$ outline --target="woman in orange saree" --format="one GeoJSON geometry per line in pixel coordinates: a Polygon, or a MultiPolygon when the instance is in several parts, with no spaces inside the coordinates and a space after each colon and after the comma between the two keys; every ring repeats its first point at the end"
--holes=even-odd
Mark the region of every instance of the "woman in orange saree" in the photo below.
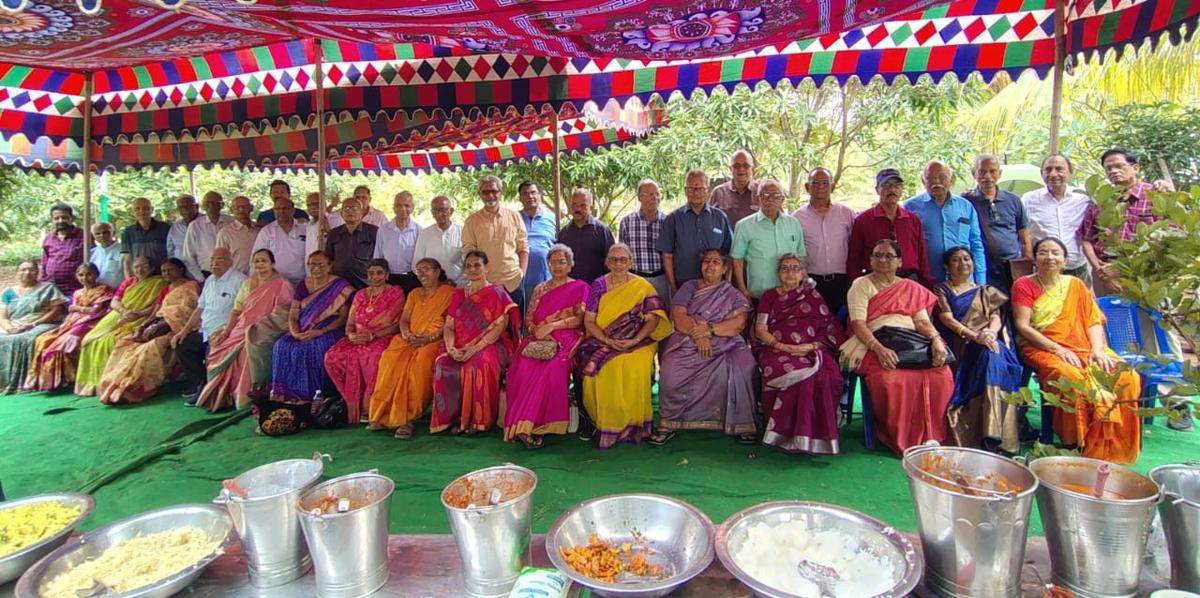
{"type": "Polygon", "coordinates": [[[24,390],[52,391],[61,387],[73,385],[82,339],[109,311],[109,304],[113,297],[113,289],[97,282],[98,270],[94,264],[86,263],[76,268],[76,278],[81,287],[74,292],[71,303],[68,307],[66,319],[55,329],[39,335],[34,342],[33,357],[23,386],[24,390]]]}
{"type": "Polygon", "coordinates": [[[1014,326],[1019,336],[1020,355],[1024,361],[1035,369],[1042,391],[1055,394],[1063,404],[1074,405],[1074,414],[1058,408],[1054,410],[1053,427],[1063,444],[1080,446],[1083,456],[1125,464],[1133,463],[1138,457],[1140,443],[1140,424],[1135,410],[1141,393],[1140,378],[1107,346],[1103,315],[1085,284],[1077,278],[1061,274],[1067,252],[1062,242],[1053,238],[1039,240],[1034,248],[1037,273],[1015,280],[1012,290],[1014,326]],[[1077,396],[1066,396],[1049,383],[1060,378],[1084,384],[1093,400],[1082,400],[1077,396]],[[1113,388],[1104,388],[1090,370],[1092,365],[1110,373],[1119,371],[1113,388]]]}
{"type": "Polygon", "coordinates": [[[488,258],[482,251],[473,251],[464,256],[464,272],[468,280],[467,286],[455,290],[449,305],[444,330],[445,352],[436,359],[433,386],[434,394],[430,428],[432,434],[448,429],[453,433],[472,434],[490,429],[496,422],[499,410],[500,378],[514,351],[520,327],[520,313],[503,286],[487,282],[485,277],[488,258]]]}

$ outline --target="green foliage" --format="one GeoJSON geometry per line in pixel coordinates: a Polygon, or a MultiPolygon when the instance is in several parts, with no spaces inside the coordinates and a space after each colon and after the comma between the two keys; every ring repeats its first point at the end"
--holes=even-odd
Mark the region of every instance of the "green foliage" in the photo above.
{"type": "Polygon", "coordinates": [[[23,261],[33,259],[39,259],[41,256],[41,246],[39,240],[24,240],[22,241],[8,241],[0,245],[0,266],[15,266],[23,261]]]}
{"type": "Polygon", "coordinates": [[[1117,107],[1113,110],[1107,126],[1106,141],[1112,146],[1122,147],[1134,153],[1139,159],[1144,176],[1149,180],[1171,178],[1181,189],[1200,182],[1200,107],[1192,106],[1186,107],[1166,102],[1150,104],[1134,104],[1117,107]],[[1165,163],[1167,170],[1162,169],[1165,163]]]}

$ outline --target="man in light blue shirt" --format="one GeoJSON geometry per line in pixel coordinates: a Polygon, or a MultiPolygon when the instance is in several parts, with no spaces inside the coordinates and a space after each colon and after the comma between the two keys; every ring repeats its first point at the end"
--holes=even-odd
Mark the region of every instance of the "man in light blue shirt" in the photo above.
{"type": "Polygon", "coordinates": [[[205,359],[208,343],[211,337],[226,326],[234,307],[234,300],[247,276],[233,267],[232,254],[228,248],[216,247],[211,254],[209,267],[211,275],[206,279],[195,310],[187,324],[172,336],[171,343],[191,389],[184,395],[188,405],[193,405],[206,381],[206,368],[205,359]]]}
{"type": "Polygon", "coordinates": [[[934,281],[940,282],[946,280],[943,258],[945,251],[959,246],[968,247],[974,262],[973,281],[977,284],[987,284],[986,259],[979,221],[974,207],[967,199],[951,194],[950,188],[953,178],[949,167],[939,160],[929,161],[923,171],[922,179],[926,192],[909,199],[902,204],[904,208],[914,213],[920,218],[924,235],[929,271],[934,281]]]}
{"type": "Polygon", "coordinates": [[[413,271],[413,259],[418,237],[423,228],[410,218],[414,210],[413,195],[407,191],[401,191],[395,195],[393,203],[395,218],[387,221],[378,228],[373,258],[386,260],[389,265],[389,284],[399,285],[407,294],[421,285],[413,271]]]}
{"type": "Polygon", "coordinates": [[[121,245],[115,241],[114,229],[111,223],[102,221],[95,223],[92,227],[92,235],[95,241],[95,245],[89,253],[89,262],[96,266],[99,271],[98,282],[108,286],[114,291],[124,279],[121,245]]]}
{"type": "Polygon", "coordinates": [[[536,183],[526,180],[517,187],[523,208],[520,212],[527,233],[529,254],[527,268],[523,283],[525,298],[531,297],[535,287],[550,277],[546,257],[546,253],[552,245],[556,243],[558,228],[555,216],[541,206],[542,196],[536,183]]]}

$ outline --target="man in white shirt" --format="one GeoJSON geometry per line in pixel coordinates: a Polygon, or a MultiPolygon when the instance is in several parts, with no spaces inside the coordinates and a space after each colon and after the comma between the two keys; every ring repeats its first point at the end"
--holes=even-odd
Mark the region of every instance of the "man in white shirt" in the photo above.
{"type": "MultiPolygon", "coordinates": [[[[175,201],[179,218],[172,222],[166,242],[167,257],[184,259],[184,244],[187,230],[190,223],[198,217],[199,211],[196,200],[191,194],[181,194],[175,201]]],[[[195,277],[199,272],[192,272],[195,277]]]]}
{"type": "Polygon", "coordinates": [[[294,284],[303,280],[306,274],[305,268],[306,258],[305,245],[308,234],[308,224],[294,220],[294,203],[289,199],[276,199],[272,209],[276,220],[261,229],[250,254],[264,248],[271,250],[275,257],[277,272],[294,284]]]}
{"type": "Polygon", "coordinates": [[[457,285],[461,285],[463,260],[461,246],[462,225],[450,221],[454,211],[452,202],[448,197],[440,195],[431,199],[431,211],[435,219],[435,224],[425,228],[419,233],[412,260],[414,264],[425,258],[431,258],[438,261],[449,280],[457,285]]]}
{"type": "Polygon", "coordinates": [[[204,215],[193,220],[188,226],[184,242],[182,259],[193,277],[206,277],[210,274],[206,267],[216,242],[216,236],[221,228],[233,221],[232,217],[221,213],[224,206],[222,196],[217,191],[209,191],[203,197],[202,206],[204,215]]]}
{"type": "Polygon", "coordinates": [[[257,223],[251,218],[253,207],[249,198],[245,196],[236,196],[231,203],[232,221],[218,231],[216,236],[215,247],[223,247],[230,250],[233,262],[233,268],[245,274],[249,274],[249,270],[252,250],[259,230],[257,223]]]}
{"type": "MultiPolygon", "coordinates": [[[[371,193],[369,188],[363,184],[354,189],[353,197],[366,211],[363,221],[381,228],[390,220],[381,210],[371,207],[371,193]]],[[[338,199],[339,198],[335,195],[326,211],[328,231],[345,223],[337,209],[338,199]]],[[[310,214],[310,218],[316,218],[316,214],[310,214]]]]}
{"type": "Polygon", "coordinates": [[[96,222],[92,227],[92,236],[95,241],[95,245],[89,253],[89,262],[96,266],[99,271],[98,282],[106,285],[115,290],[124,279],[123,264],[121,245],[115,241],[113,224],[106,222],[96,222]]]}
{"type": "Polygon", "coordinates": [[[420,286],[420,281],[413,272],[413,258],[417,241],[422,227],[410,218],[414,208],[412,193],[405,191],[401,191],[395,195],[393,203],[395,218],[384,223],[377,232],[375,248],[373,257],[385,259],[389,265],[389,284],[399,285],[407,293],[420,286]]]}
{"type": "Polygon", "coordinates": [[[232,267],[232,253],[226,248],[214,248],[210,255],[209,270],[211,274],[204,283],[197,306],[187,324],[174,334],[171,341],[190,388],[185,395],[185,403],[193,406],[206,381],[206,366],[205,361],[208,340],[216,331],[226,325],[233,308],[235,297],[247,276],[232,267]]]}
{"type": "Polygon", "coordinates": [[[1033,245],[1045,238],[1054,237],[1066,245],[1068,254],[1063,273],[1078,277],[1091,286],[1086,257],[1083,253],[1079,236],[1079,230],[1091,201],[1084,192],[1067,184],[1074,169],[1066,156],[1056,154],[1046,157],[1041,168],[1045,187],[1025,193],[1021,199],[1028,222],[1029,237],[1033,245]]]}

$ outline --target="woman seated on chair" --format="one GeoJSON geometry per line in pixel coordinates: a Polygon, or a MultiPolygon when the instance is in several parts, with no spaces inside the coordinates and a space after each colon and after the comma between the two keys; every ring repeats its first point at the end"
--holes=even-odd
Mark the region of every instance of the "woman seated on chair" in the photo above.
{"type": "Polygon", "coordinates": [[[848,321],[853,334],[841,347],[841,363],[845,370],[856,370],[863,378],[871,401],[863,407],[872,409],[878,439],[897,454],[929,440],[945,442],[947,436],[946,411],[953,389],[953,377],[946,363],[948,349],[930,320],[930,314],[936,304],[936,297],[918,283],[895,276],[901,257],[899,245],[894,240],[884,239],[876,244],[870,257],[871,273],[854,280],[848,294],[848,321]]]}
{"type": "Polygon", "coordinates": [[[583,336],[583,314],[589,288],[587,283],[568,277],[574,263],[573,251],[567,245],[555,244],[546,253],[551,278],[534,289],[527,308],[527,325],[530,332],[522,340],[507,374],[507,405],[504,434],[505,440],[519,439],[529,448],[541,448],[544,434],[565,434],[569,421],[568,385],[573,365],[571,356],[583,336]]]}
{"type": "Polygon", "coordinates": [[[468,281],[466,287],[455,289],[450,301],[443,330],[445,351],[435,362],[433,386],[434,395],[430,427],[431,434],[449,430],[453,434],[471,435],[488,430],[496,423],[499,409],[501,375],[511,360],[519,334],[520,324],[519,310],[503,286],[488,282],[486,278],[488,259],[486,253],[476,250],[464,255],[464,274],[468,281]]]}
{"type": "Polygon", "coordinates": [[[76,279],[80,284],[80,288],[74,292],[71,303],[67,308],[66,318],[57,328],[39,335],[35,340],[30,367],[23,386],[25,390],[51,391],[74,383],[79,351],[82,339],[108,311],[114,290],[98,282],[99,270],[94,264],[86,263],[76,268],[76,279]]]}
{"type": "Polygon", "coordinates": [[[1076,277],[1062,275],[1066,254],[1065,244],[1055,238],[1045,238],[1033,246],[1037,273],[1016,280],[1012,289],[1014,326],[1019,336],[1021,358],[1035,369],[1042,392],[1054,394],[1062,404],[1074,406],[1074,413],[1054,409],[1053,426],[1063,443],[1080,447],[1084,456],[1126,464],[1134,462],[1139,454],[1140,426],[1136,410],[1141,392],[1140,378],[1107,345],[1104,327],[1105,319],[1086,285],[1076,277]],[[1074,392],[1055,389],[1052,383],[1059,379],[1083,383],[1090,399],[1083,400],[1074,392]],[[1112,388],[1102,387],[1093,367],[1109,373],[1118,372],[1112,388]]]}
{"type": "Polygon", "coordinates": [[[143,256],[134,259],[131,266],[133,275],[127,278],[118,286],[110,303],[111,311],[97,322],[96,326],[84,336],[81,346],[74,393],[83,396],[94,395],[99,384],[106,364],[117,341],[125,337],[144,321],[157,307],[156,301],[167,282],[157,274],[149,258],[143,256]]]}
{"type": "Polygon", "coordinates": [[[632,253],[627,244],[615,243],[608,251],[606,262],[609,272],[592,283],[585,307],[584,324],[588,334],[579,347],[577,358],[583,380],[583,404],[599,435],[599,448],[608,448],[620,441],[635,443],[650,435],[653,419],[651,400],[651,375],[658,342],[670,334],[671,328],[664,304],[648,281],[630,272],[632,253]]]}
{"type": "Polygon", "coordinates": [[[953,442],[959,446],[979,448],[987,439],[989,448],[996,447],[1014,454],[1019,448],[1017,407],[1004,400],[1004,394],[1019,391],[1023,371],[1005,323],[1003,307],[1009,298],[991,285],[975,285],[972,279],[974,268],[972,256],[966,247],[958,246],[946,251],[943,261],[950,278],[935,289],[938,300],[935,323],[957,360],[953,366],[955,386],[947,416],[953,442]]]}
{"type": "Polygon", "coordinates": [[[184,263],[177,258],[169,258],[160,269],[166,285],[162,290],[154,312],[128,335],[116,343],[107,363],[99,385],[99,401],[105,404],[130,403],[140,402],[155,394],[166,381],[174,356],[171,341],[173,335],[183,329],[196,309],[200,290],[199,285],[189,277],[184,263]]]}
{"type": "Polygon", "coordinates": [[[755,394],[757,367],[753,354],[742,334],[751,306],[748,299],[726,279],[730,269],[729,258],[716,249],[708,249],[701,254],[701,277],[683,283],[672,298],[671,319],[675,332],[668,337],[661,358],[658,430],[648,439],[651,444],[661,445],[673,437],[676,430],[693,429],[716,430],[750,443],[757,442],[755,394]]]}
{"type": "Polygon", "coordinates": [[[408,293],[399,323],[399,333],[393,337],[380,359],[373,392],[369,401],[368,430],[394,430],[394,436],[399,439],[410,439],[414,432],[413,421],[422,415],[432,401],[434,362],[441,351],[443,330],[447,309],[456,287],[448,280],[439,262],[432,258],[423,258],[416,263],[414,271],[422,285],[408,293]]]}
{"type": "Polygon", "coordinates": [[[23,261],[18,268],[18,283],[0,293],[0,393],[11,393],[19,391],[25,379],[36,337],[55,328],[63,317],[68,300],[52,282],[38,282],[38,264],[32,261],[23,261]]]}
{"type": "Polygon", "coordinates": [[[760,344],[755,348],[763,379],[761,405],[766,429],[761,443],[787,451],[820,454],[839,454],[837,418],[843,379],[838,366],[836,351],[843,334],[835,316],[830,311],[812,279],[808,278],[803,258],[788,252],[778,259],[779,286],[765,291],[759,299],[755,335],[760,344]]]}

